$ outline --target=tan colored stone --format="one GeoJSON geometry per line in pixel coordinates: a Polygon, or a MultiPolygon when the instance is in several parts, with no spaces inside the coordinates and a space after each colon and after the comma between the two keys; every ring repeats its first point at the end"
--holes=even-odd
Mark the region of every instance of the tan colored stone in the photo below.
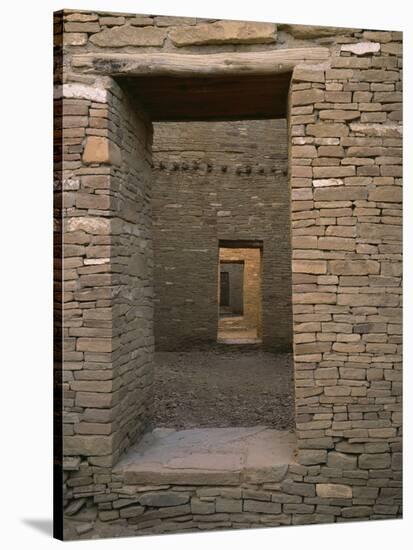
{"type": "Polygon", "coordinates": [[[292,105],[306,105],[321,102],[324,100],[324,91],[316,88],[311,88],[313,89],[294,91],[292,94],[292,105]]]}
{"type": "Polygon", "coordinates": [[[110,338],[83,338],[81,337],[77,339],[76,346],[77,351],[84,351],[95,352],[108,353],[112,352],[115,346],[113,340],[110,338]]]}
{"type": "Polygon", "coordinates": [[[372,240],[397,241],[401,241],[402,237],[402,227],[399,225],[394,225],[379,223],[358,223],[358,235],[360,238],[372,240]]]}
{"type": "Polygon", "coordinates": [[[318,248],[325,250],[355,250],[355,239],[348,238],[330,237],[320,237],[318,240],[318,248]]]}
{"type": "Polygon", "coordinates": [[[365,39],[382,43],[386,43],[391,41],[392,40],[392,36],[391,32],[385,31],[364,31],[363,35],[365,39]]]}
{"type": "Polygon", "coordinates": [[[170,32],[169,37],[174,45],[178,47],[196,45],[219,44],[248,44],[271,43],[276,42],[276,25],[271,23],[263,23],[221,20],[211,23],[197,25],[177,28],[170,32]]]}
{"type": "Polygon", "coordinates": [[[318,82],[322,83],[325,79],[325,74],[324,70],[318,69],[305,68],[297,67],[293,73],[293,77],[295,81],[314,82],[318,82]]]}
{"type": "Polygon", "coordinates": [[[314,145],[293,145],[292,148],[292,157],[299,158],[312,158],[317,157],[317,151],[314,145]]]}
{"type": "Polygon", "coordinates": [[[86,33],[94,33],[99,32],[100,26],[98,22],[67,22],[64,26],[65,32],[86,33]]]}
{"type": "Polygon", "coordinates": [[[63,33],[63,44],[66,46],[81,46],[86,44],[87,42],[87,33],[63,33]]]}
{"type": "Polygon", "coordinates": [[[345,186],[336,188],[334,187],[319,188],[314,190],[314,201],[353,201],[358,200],[367,199],[367,190],[365,187],[349,186],[345,186]]]}
{"type": "Polygon", "coordinates": [[[107,101],[107,92],[105,89],[90,85],[79,83],[67,83],[62,86],[56,86],[54,90],[54,97],[56,98],[63,97],[69,99],[75,98],[86,99],[91,100],[95,102],[104,103],[107,101]]]}
{"type": "Polygon", "coordinates": [[[382,186],[370,191],[369,194],[369,200],[373,201],[382,202],[389,202],[402,203],[402,191],[401,187],[395,186],[382,186]]]}
{"type": "Polygon", "coordinates": [[[90,36],[89,40],[94,44],[101,47],[114,47],[137,46],[162,46],[166,37],[166,30],[153,27],[142,27],[126,25],[109,28],[91,36],[90,36]]]}
{"type": "Polygon", "coordinates": [[[112,453],[113,435],[76,435],[74,436],[66,437],[64,441],[63,450],[63,455],[82,456],[96,456],[107,455],[112,453]]]}
{"type": "Polygon", "coordinates": [[[378,274],[380,269],[380,263],[376,261],[372,260],[333,260],[329,262],[329,270],[332,274],[341,275],[361,275],[378,274]]]}
{"type": "Polygon", "coordinates": [[[328,179],[318,179],[312,180],[313,186],[316,188],[332,187],[345,185],[342,179],[336,178],[330,178],[328,179]]]}
{"type": "Polygon", "coordinates": [[[351,92],[343,91],[326,91],[325,96],[325,98],[326,102],[341,103],[350,103],[351,101],[351,96],[352,96],[351,92]]]}
{"type": "Polygon", "coordinates": [[[82,392],[76,392],[75,402],[76,406],[97,409],[106,409],[112,406],[113,402],[113,393],[82,392]]]}
{"type": "Polygon", "coordinates": [[[324,260],[293,260],[292,265],[292,269],[293,273],[301,273],[318,274],[322,274],[326,273],[327,269],[327,262],[324,260]]]}
{"type": "Polygon", "coordinates": [[[110,196],[106,195],[98,195],[86,193],[81,193],[77,192],[76,195],[76,207],[80,209],[85,209],[106,210],[110,209],[111,205],[111,200],[110,196]]]}
{"type": "Polygon", "coordinates": [[[351,176],[355,175],[355,166],[323,166],[321,167],[313,167],[313,175],[315,179],[322,179],[339,178],[351,176]]]}
{"type": "Polygon", "coordinates": [[[314,26],[305,25],[285,24],[280,24],[278,29],[289,33],[296,38],[305,40],[308,39],[321,38],[339,35],[347,35],[356,31],[357,29],[344,28],[338,27],[314,26]]]}
{"type": "Polygon", "coordinates": [[[196,18],[185,17],[171,16],[157,16],[155,19],[156,25],[160,27],[176,26],[181,25],[187,25],[185,26],[195,25],[197,21],[196,18]]]}
{"type": "Polygon", "coordinates": [[[72,21],[79,22],[85,22],[96,21],[98,20],[98,16],[94,14],[88,13],[72,13],[65,16],[65,20],[67,21],[74,22],[72,21]]]}
{"type": "Polygon", "coordinates": [[[117,145],[107,138],[98,136],[88,136],[85,145],[82,159],[85,164],[110,164],[121,165],[121,151],[117,145]]]}
{"type": "Polygon", "coordinates": [[[321,120],[325,119],[342,121],[345,120],[353,120],[360,117],[360,111],[343,110],[337,109],[328,109],[324,110],[321,110],[319,115],[321,120]]]}
{"type": "Polygon", "coordinates": [[[315,292],[308,293],[293,293],[293,303],[298,304],[332,304],[336,303],[337,298],[335,293],[315,292]]]}
{"type": "Polygon", "coordinates": [[[350,127],[353,132],[360,133],[368,136],[391,137],[398,137],[402,136],[402,126],[397,124],[373,124],[350,123],[350,127]]]}
{"type": "Polygon", "coordinates": [[[316,492],[318,497],[325,498],[335,498],[339,499],[344,498],[352,498],[352,490],[351,486],[339,484],[325,483],[321,484],[316,484],[316,492]]]}
{"type": "Polygon", "coordinates": [[[106,26],[124,25],[125,23],[125,17],[121,16],[102,16],[104,17],[100,17],[99,21],[101,25],[106,26]]]}
{"type": "Polygon", "coordinates": [[[150,26],[154,25],[154,21],[151,17],[145,16],[136,16],[128,19],[128,24],[136,26],[150,26]]]}
{"type": "Polygon", "coordinates": [[[319,123],[315,124],[311,124],[307,126],[306,133],[313,136],[320,137],[343,137],[348,136],[349,132],[349,128],[346,124],[338,123],[331,124],[327,123],[319,123]]]}

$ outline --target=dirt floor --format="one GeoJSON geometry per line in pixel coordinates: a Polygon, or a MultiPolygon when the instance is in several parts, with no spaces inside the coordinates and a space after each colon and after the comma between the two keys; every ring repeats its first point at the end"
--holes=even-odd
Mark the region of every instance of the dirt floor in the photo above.
{"type": "Polygon", "coordinates": [[[214,349],[210,351],[188,352],[156,352],[155,357],[155,397],[154,426],[172,428],[256,426],[261,425],[284,430],[293,428],[293,380],[292,357],[288,354],[274,354],[269,352],[236,350],[232,351],[220,351],[214,349]]]}

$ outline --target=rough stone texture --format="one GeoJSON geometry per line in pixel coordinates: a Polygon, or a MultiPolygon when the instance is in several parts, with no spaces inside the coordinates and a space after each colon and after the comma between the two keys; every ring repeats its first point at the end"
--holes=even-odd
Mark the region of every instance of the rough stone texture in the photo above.
{"type": "MultiPolygon", "coordinates": [[[[225,528],[401,517],[401,341],[401,177],[402,34],[394,32],[284,25],[278,27],[282,45],[272,36],[268,49],[288,49],[298,37],[310,50],[321,38],[329,52],[322,65],[301,64],[293,70],[288,111],[289,148],[300,146],[289,159],[289,184],[291,188],[292,259],[295,267],[292,287],[295,375],[296,431],[299,449],[319,452],[300,454],[306,462],[318,456],[319,464],[300,464],[292,461],[281,471],[268,473],[268,480],[244,483],[225,471],[211,488],[214,492],[208,501],[202,494],[206,477],[198,474],[199,485],[184,488],[190,499],[189,503],[153,508],[140,505],[136,496],[160,490],[176,493],[178,488],[155,477],[155,487],[143,480],[129,485],[112,467],[149,425],[151,416],[152,291],[150,214],[150,123],[111,78],[92,73],[74,64],[74,54],[101,51],[94,37],[115,30],[115,43],[131,52],[191,52],[192,45],[176,47],[170,38],[175,29],[213,32],[215,23],[199,20],[156,28],[163,34],[144,33],[143,47],[130,28],[155,30],[155,18],[138,14],[80,13],[67,11],[55,14],[56,149],[55,206],[56,247],[63,246],[64,264],[56,256],[56,402],[63,398],[62,426],[55,438],[80,453],[65,460],[64,505],[69,505],[66,538],[225,528]],[[82,162],[87,136],[105,137],[122,149],[122,165],[82,162]],[[325,484],[352,487],[353,498],[315,496],[325,484]],[[78,349],[79,338],[112,340],[100,351],[78,349]],[[217,512],[217,501],[242,499],[243,512],[217,512]],[[380,44],[380,50],[366,52],[366,47],[346,51],[341,47],[369,42],[380,44]],[[108,17],[125,17],[125,24],[101,29],[108,17]],[[241,496],[243,490],[265,492],[264,500],[241,496]],[[82,391],[77,382],[98,382],[94,391],[82,391]],[[367,189],[367,196],[351,196],[353,186],[367,189]],[[333,190],[331,197],[313,195],[321,187],[333,190]],[[86,434],[90,448],[76,446],[86,434]],[[277,504],[268,515],[265,503],[277,504]],[[229,488],[241,492],[229,495],[222,491],[229,488]],[[64,352],[60,347],[60,337],[64,338],[64,352]],[[99,384],[111,380],[110,387],[99,384]]],[[[246,42],[196,46],[203,53],[245,49],[246,42]]],[[[265,46],[250,44],[248,49],[261,51],[265,46]]],[[[235,511],[239,505],[225,503],[235,511]]]]}
{"type": "Polygon", "coordinates": [[[169,36],[174,45],[179,47],[186,46],[218,44],[253,44],[272,43],[276,41],[276,25],[269,23],[263,23],[232,21],[218,21],[213,23],[187,27],[179,27],[170,32],[169,36]]]}
{"type": "Polygon", "coordinates": [[[120,148],[114,143],[103,137],[95,136],[89,136],[86,140],[82,160],[86,164],[110,164],[121,165],[121,155],[120,148]]]}
{"type": "Polygon", "coordinates": [[[302,40],[321,38],[335,36],[342,36],[350,34],[354,29],[335,27],[311,26],[305,25],[283,24],[278,26],[279,30],[283,30],[290,34],[294,37],[302,40]]]}
{"type": "Polygon", "coordinates": [[[166,37],[166,32],[158,28],[131,26],[126,25],[122,26],[118,26],[106,29],[90,37],[90,41],[94,44],[98,46],[107,48],[112,47],[137,46],[162,46],[163,43],[166,37]]]}

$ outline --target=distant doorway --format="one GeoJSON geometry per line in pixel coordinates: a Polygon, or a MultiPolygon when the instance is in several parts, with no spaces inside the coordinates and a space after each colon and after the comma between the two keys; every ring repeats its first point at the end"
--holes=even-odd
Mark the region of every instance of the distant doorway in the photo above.
{"type": "Polygon", "coordinates": [[[233,241],[234,247],[228,245],[219,247],[219,312],[217,342],[229,344],[260,343],[261,337],[262,262],[262,247],[260,243],[254,243],[254,246],[249,246],[241,241],[233,241]]]}

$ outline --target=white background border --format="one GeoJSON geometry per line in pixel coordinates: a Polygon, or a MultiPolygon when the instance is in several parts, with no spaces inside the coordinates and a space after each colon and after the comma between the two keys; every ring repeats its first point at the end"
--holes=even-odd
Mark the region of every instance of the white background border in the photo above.
{"type": "MultiPolygon", "coordinates": [[[[411,286],[412,258],[409,242],[413,239],[411,216],[412,192],[412,163],[407,154],[413,147],[411,138],[412,110],[411,106],[412,16],[409,12],[409,1],[353,0],[296,0],[280,2],[265,0],[239,1],[210,0],[203,2],[176,0],[130,1],[126,0],[70,1],[67,6],[52,0],[27,3],[7,0],[1,11],[1,111],[0,126],[2,167],[1,172],[0,258],[1,320],[0,386],[1,424],[0,542],[3,548],[45,549],[61,544],[51,538],[52,492],[52,124],[52,11],[63,8],[165,15],[172,15],[339,26],[404,31],[405,94],[404,99],[405,123],[404,191],[405,295],[405,391],[412,392],[409,360],[412,356],[409,334],[411,328],[411,286]]],[[[405,431],[405,511],[403,520],[175,535],[69,543],[64,548],[128,548],[182,550],[227,546],[270,548],[341,549],[355,548],[402,549],[407,547],[409,523],[412,519],[411,504],[412,474],[410,432],[405,431]]],[[[405,426],[409,427],[413,406],[412,398],[405,403],[405,426]]]]}

